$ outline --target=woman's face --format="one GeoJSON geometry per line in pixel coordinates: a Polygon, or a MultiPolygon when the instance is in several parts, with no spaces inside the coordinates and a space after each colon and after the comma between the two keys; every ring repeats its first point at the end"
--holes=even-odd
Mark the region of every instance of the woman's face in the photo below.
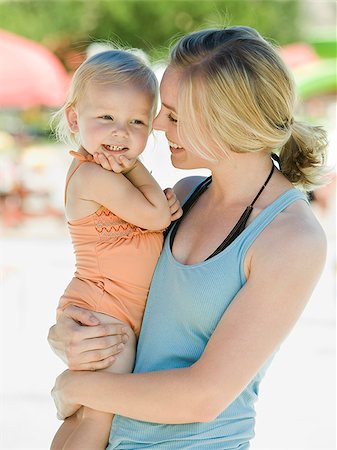
{"type": "Polygon", "coordinates": [[[177,114],[178,104],[178,100],[179,84],[181,80],[181,73],[180,71],[169,66],[164,73],[160,86],[161,108],[153,123],[153,128],[164,132],[168,141],[171,154],[171,160],[174,167],[185,169],[191,169],[207,167],[207,162],[193,151],[188,149],[186,145],[178,138],[177,125],[179,118],[177,114]]]}

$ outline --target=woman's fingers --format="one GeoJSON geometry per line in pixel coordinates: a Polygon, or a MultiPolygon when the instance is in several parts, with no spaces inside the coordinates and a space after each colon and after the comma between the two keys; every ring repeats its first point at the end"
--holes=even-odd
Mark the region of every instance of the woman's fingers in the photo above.
{"type": "Polygon", "coordinates": [[[51,346],[55,352],[68,366],[71,370],[93,370],[91,366],[87,368],[87,364],[95,365],[95,369],[107,367],[112,363],[111,358],[119,353],[122,350],[117,346],[122,343],[126,343],[128,339],[128,328],[121,324],[111,323],[103,323],[95,326],[92,322],[93,314],[88,310],[74,306],[69,306],[60,314],[57,323],[50,329],[48,339],[51,346]],[[92,326],[83,326],[83,324],[90,325],[92,326]]]}
{"type": "Polygon", "coordinates": [[[70,340],[67,346],[67,354],[70,368],[74,370],[78,370],[78,364],[82,365],[87,362],[98,361],[117,354],[123,349],[118,347],[119,344],[124,344],[128,341],[128,336],[126,332],[126,328],[120,325],[114,324],[102,324],[95,327],[81,327],[74,329],[70,340]]]}
{"type": "Polygon", "coordinates": [[[94,338],[88,339],[84,341],[84,345],[88,347],[83,351],[99,350],[103,350],[112,348],[112,347],[127,343],[128,339],[128,335],[123,333],[124,334],[117,334],[105,336],[94,338]]]}
{"type": "Polygon", "coordinates": [[[94,348],[96,343],[95,338],[99,338],[102,339],[101,346],[109,347],[117,342],[118,343],[122,342],[128,338],[127,328],[124,324],[108,323],[104,323],[106,324],[101,324],[94,327],[82,327],[76,328],[74,335],[74,341],[77,338],[86,345],[90,345],[94,348]]]}
{"type": "MultiPolygon", "coordinates": [[[[118,355],[115,356],[109,356],[100,360],[91,360],[91,356],[90,358],[91,353],[89,352],[87,353],[88,361],[86,362],[82,362],[79,369],[77,370],[85,370],[92,371],[101,370],[109,367],[113,364],[116,359],[116,356],[118,357],[118,355]]],[[[93,354],[94,357],[97,357],[97,353],[93,354]]]]}
{"type": "Polygon", "coordinates": [[[81,351],[80,362],[73,370],[98,370],[106,368],[110,366],[124,349],[127,340],[125,335],[117,335],[113,336],[101,337],[82,343],[82,347],[86,347],[87,344],[90,349],[81,351]]]}
{"type": "Polygon", "coordinates": [[[100,323],[99,321],[92,312],[86,309],[82,308],[73,305],[69,305],[71,306],[66,307],[63,312],[65,316],[72,319],[77,322],[81,323],[82,325],[93,326],[97,325],[100,323]]]}
{"type": "Polygon", "coordinates": [[[99,361],[93,361],[83,362],[79,365],[78,365],[77,369],[72,369],[74,370],[89,371],[93,371],[105,369],[111,366],[114,362],[116,358],[116,357],[111,356],[109,357],[99,361]]]}

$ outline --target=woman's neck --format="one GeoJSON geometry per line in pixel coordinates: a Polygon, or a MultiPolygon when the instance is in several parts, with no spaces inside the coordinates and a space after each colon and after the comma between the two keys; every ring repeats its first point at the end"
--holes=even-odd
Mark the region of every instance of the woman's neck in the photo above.
{"type": "MultiPolygon", "coordinates": [[[[229,159],[225,159],[213,168],[212,173],[212,183],[209,189],[209,194],[217,203],[221,202],[225,205],[230,205],[239,203],[248,204],[252,201],[255,195],[265,182],[270,172],[273,163],[270,156],[266,154],[240,153],[236,153],[229,159]]],[[[272,185],[271,179],[269,185],[272,185]]]]}

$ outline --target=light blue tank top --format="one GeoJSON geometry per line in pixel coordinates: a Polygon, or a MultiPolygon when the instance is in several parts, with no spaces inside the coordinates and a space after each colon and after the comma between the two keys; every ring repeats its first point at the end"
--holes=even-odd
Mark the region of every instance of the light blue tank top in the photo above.
{"type": "MultiPolygon", "coordinates": [[[[171,252],[168,235],[152,281],[140,335],[134,372],[158,371],[167,369],[188,367],[200,358],[209,339],[225,311],[237,293],[246,282],[244,271],[244,260],[247,251],[257,237],[273,219],[289,205],[299,199],[307,200],[305,195],[296,189],[290,189],[277,199],[259,214],[230,245],[220,253],[208,260],[192,265],[184,265],[176,261],[171,252]]],[[[255,414],[254,404],[257,399],[260,382],[272,358],[260,368],[254,378],[239,396],[212,422],[171,425],[143,422],[120,416],[115,416],[107,449],[131,450],[146,449],[198,449],[247,450],[250,442],[254,436],[255,414]]],[[[226,390],[226,380],[222,382],[226,390]]]]}

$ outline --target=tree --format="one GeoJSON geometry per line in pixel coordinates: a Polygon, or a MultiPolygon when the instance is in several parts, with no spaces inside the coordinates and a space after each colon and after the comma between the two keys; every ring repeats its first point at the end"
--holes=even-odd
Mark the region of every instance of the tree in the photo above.
{"type": "Polygon", "coordinates": [[[298,11],[296,0],[287,1],[235,0],[226,1],[222,0],[187,1],[163,0],[91,0],[85,1],[59,0],[34,1],[12,1],[0,3],[0,27],[43,43],[65,60],[67,66],[71,69],[81,61],[79,54],[84,53],[88,44],[94,41],[117,40],[130,46],[143,49],[155,59],[167,53],[167,48],[171,38],[204,26],[243,24],[257,28],[264,36],[282,44],[295,40],[299,33],[297,25],[298,11]]]}

